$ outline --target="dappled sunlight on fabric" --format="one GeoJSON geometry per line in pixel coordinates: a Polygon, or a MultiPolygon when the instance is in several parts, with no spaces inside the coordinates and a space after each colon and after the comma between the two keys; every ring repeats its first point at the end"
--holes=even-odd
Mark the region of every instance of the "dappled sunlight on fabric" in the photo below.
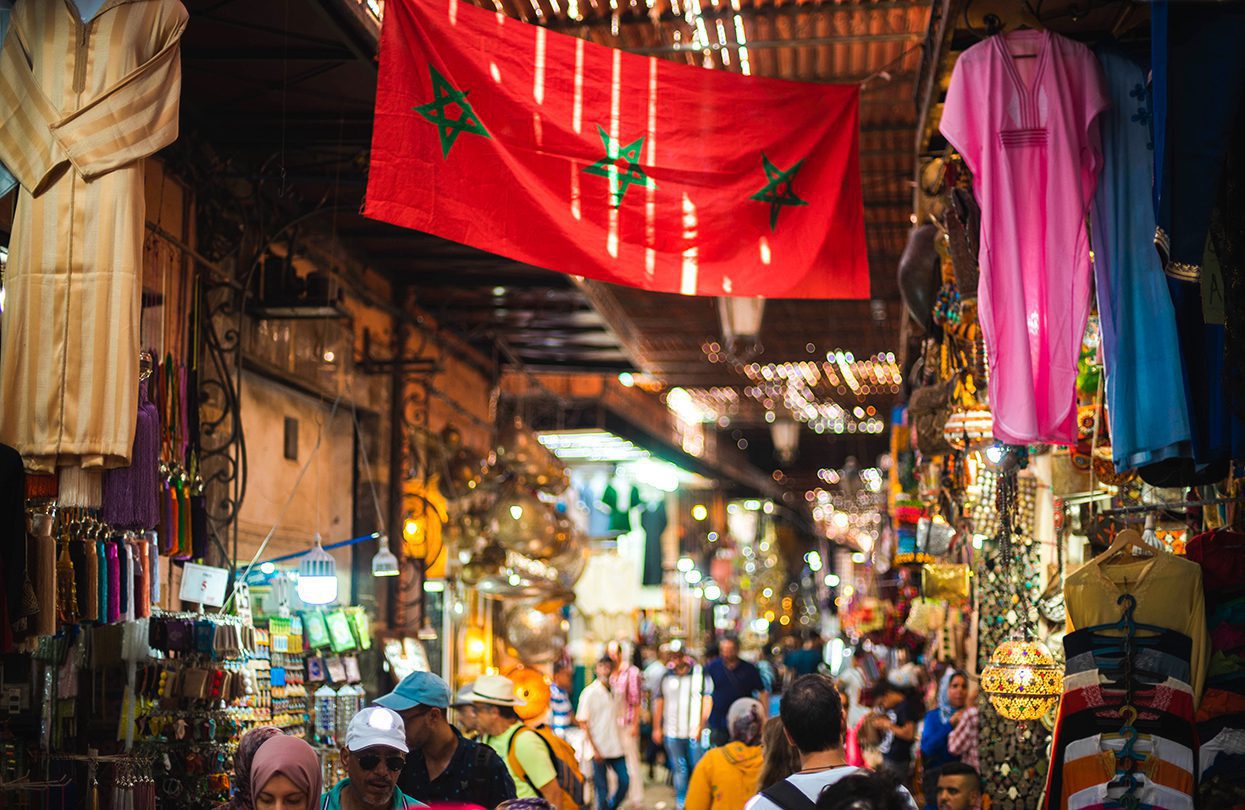
{"type": "Polygon", "coordinates": [[[538,28],[535,35],[535,46],[533,92],[533,97],[537,105],[543,105],[545,89],[544,89],[546,61],[546,43],[547,31],[543,28],[538,28]]]}
{"type": "Polygon", "coordinates": [[[772,261],[771,249],[768,238],[764,236],[762,236],[759,241],[759,254],[762,264],[769,266],[772,261]]]}
{"type": "Polygon", "coordinates": [[[582,219],[582,194],[580,184],[580,170],[578,161],[572,160],[570,162],[571,179],[570,210],[573,217],[577,221],[582,219]]]}
{"type": "Polygon", "coordinates": [[[577,134],[582,134],[582,129],[583,86],[584,58],[583,47],[585,42],[581,39],[577,39],[575,45],[575,60],[572,120],[572,129],[577,134]]]}
{"type": "MultiPolygon", "coordinates": [[[[621,88],[621,51],[614,50],[612,54],[610,90],[610,142],[607,152],[608,159],[615,162],[619,156],[621,88]]],[[[617,171],[611,171],[609,179],[609,192],[610,196],[609,223],[607,241],[607,251],[610,258],[617,259],[619,255],[619,215],[620,187],[617,171]]]]}
{"type": "Polygon", "coordinates": [[[458,10],[459,0],[449,0],[448,7],[448,17],[451,25],[457,25],[458,10]]]}
{"type": "MultiPolygon", "coordinates": [[[[657,90],[657,59],[649,59],[648,100],[645,163],[650,167],[656,165],[657,90]]],[[[654,246],[656,242],[656,185],[650,181],[646,188],[645,221],[646,225],[645,238],[645,273],[651,279],[655,273],[656,253],[654,246]]]]}
{"type": "Polygon", "coordinates": [[[686,295],[694,295],[697,289],[698,261],[698,248],[697,244],[699,225],[696,206],[685,192],[682,196],[682,234],[687,246],[682,253],[682,268],[680,288],[680,293],[686,295]]]}

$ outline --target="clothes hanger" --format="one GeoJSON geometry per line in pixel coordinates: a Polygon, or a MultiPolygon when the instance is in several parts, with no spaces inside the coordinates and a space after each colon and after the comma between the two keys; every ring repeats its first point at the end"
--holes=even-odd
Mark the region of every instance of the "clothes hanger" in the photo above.
{"type": "MultiPolygon", "coordinates": [[[[1144,637],[1133,638],[1136,630],[1144,630],[1155,633],[1167,633],[1166,629],[1152,625],[1134,622],[1133,614],[1136,604],[1136,598],[1131,594],[1121,594],[1115,603],[1124,607],[1120,619],[1115,622],[1097,625],[1083,629],[1087,632],[1096,633],[1106,630],[1115,630],[1123,632],[1131,640],[1134,645],[1144,642],[1144,637]]],[[[1095,651],[1096,658],[1100,653],[1111,652],[1115,648],[1105,647],[1095,651]]],[[[1153,551],[1148,547],[1144,547],[1148,550],[1153,551]]]]}
{"type": "Polygon", "coordinates": [[[1092,563],[1102,566],[1111,563],[1117,555],[1126,550],[1136,557],[1154,557],[1160,552],[1144,542],[1140,533],[1130,527],[1118,532],[1106,551],[1092,559],[1092,563]]]}

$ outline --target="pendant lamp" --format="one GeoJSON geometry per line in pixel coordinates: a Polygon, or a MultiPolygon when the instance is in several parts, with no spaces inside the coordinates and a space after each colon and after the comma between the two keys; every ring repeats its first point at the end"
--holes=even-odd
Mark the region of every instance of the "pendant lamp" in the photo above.
{"type": "Polygon", "coordinates": [[[1000,715],[1008,719],[1023,721],[1040,719],[1048,713],[1060,699],[1063,688],[1063,671],[1045,645],[1031,638],[1019,638],[1005,641],[992,654],[990,663],[981,674],[981,686],[1000,715]]]}
{"type": "Polygon", "coordinates": [[[372,559],[371,566],[373,577],[383,577],[398,576],[400,572],[400,563],[396,555],[390,549],[387,535],[380,535],[378,542],[378,550],[372,559]]]}
{"type": "Polygon", "coordinates": [[[338,585],[335,559],[322,548],[320,535],[317,533],[314,538],[313,547],[300,561],[297,591],[300,598],[304,603],[311,605],[324,605],[336,601],[338,594],[338,585]]]}

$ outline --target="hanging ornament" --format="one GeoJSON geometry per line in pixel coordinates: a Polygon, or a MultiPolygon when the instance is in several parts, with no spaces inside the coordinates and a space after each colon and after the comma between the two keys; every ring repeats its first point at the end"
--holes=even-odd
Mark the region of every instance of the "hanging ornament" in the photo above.
{"type": "Polygon", "coordinates": [[[528,665],[543,665],[553,662],[565,647],[569,624],[556,608],[552,611],[542,610],[538,601],[522,601],[509,606],[503,613],[505,637],[519,659],[528,665]]]}
{"type": "Polygon", "coordinates": [[[402,527],[403,553],[406,557],[422,560],[429,566],[441,553],[443,548],[442,535],[448,517],[446,500],[439,490],[439,476],[432,475],[426,482],[419,478],[408,479],[403,486],[403,499],[405,515],[402,527]]]}
{"type": "Polygon", "coordinates": [[[498,546],[488,545],[475,553],[460,570],[459,574],[461,581],[470,586],[475,586],[487,578],[497,576],[506,562],[506,552],[498,546]]]}
{"type": "Polygon", "coordinates": [[[502,495],[489,513],[488,534],[492,540],[504,548],[534,559],[546,560],[559,552],[558,528],[551,510],[537,498],[529,493],[513,488],[510,493],[502,495]]]}
{"type": "Polygon", "coordinates": [[[1040,719],[1058,703],[1063,690],[1063,671],[1049,651],[1041,642],[1027,638],[1027,631],[1024,637],[1003,642],[992,654],[990,663],[981,674],[981,686],[1000,715],[1008,719],[1023,721],[1040,719]]]}
{"type": "Polygon", "coordinates": [[[523,701],[522,705],[514,707],[516,712],[521,720],[528,721],[541,716],[547,711],[550,699],[550,691],[548,682],[541,671],[520,666],[505,674],[515,684],[515,695],[523,701]]]}

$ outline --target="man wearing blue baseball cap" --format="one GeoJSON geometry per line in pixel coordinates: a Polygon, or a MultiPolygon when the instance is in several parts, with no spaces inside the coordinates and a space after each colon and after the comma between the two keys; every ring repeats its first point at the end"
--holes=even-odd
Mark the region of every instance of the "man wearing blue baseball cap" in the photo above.
{"type": "Polygon", "coordinates": [[[515,785],[506,765],[490,747],[467,739],[446,719],[451,700],[451,690],[444,680],[430,672],[415,672],[403,679],[393,691],[376,699],[375,704],[391,709],[401,715],[405,728],[405,738],[409,752],[397,784],[405,794],[428,804],[463,803],[480,805],[491,810],[504,801],[515,798],[515,785]]]}

